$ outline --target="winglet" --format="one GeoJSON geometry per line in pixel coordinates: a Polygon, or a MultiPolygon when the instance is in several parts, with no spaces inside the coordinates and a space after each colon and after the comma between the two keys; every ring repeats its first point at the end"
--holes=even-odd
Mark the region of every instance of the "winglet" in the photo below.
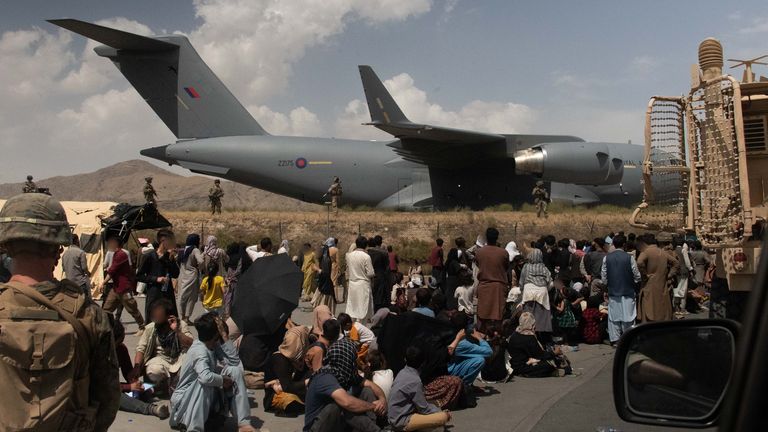
{"type": "Polygon", "coordinates": [[[371,67],[366,65],[359,65],[359,70],[371,117],[372,125],[399,124],[409,124],[411,123],[402,111],[371,67]]]}
{"type": "Polygon", "coordinates": [[[50,19],[48,22],[94,40],[110,47],[117,49],[148,51],[163,51],[179,48],[175,44],[111,28],[74,19],[50,19]]]}

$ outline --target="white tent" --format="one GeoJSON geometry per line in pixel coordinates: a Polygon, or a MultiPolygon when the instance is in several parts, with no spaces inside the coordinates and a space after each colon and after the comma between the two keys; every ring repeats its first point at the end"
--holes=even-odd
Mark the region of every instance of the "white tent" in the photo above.
{"type": "MultiPolygon", "coordinates": [[[[103,272],[104,250],[101,235],[101,218],[111,216],[113,207],[117,204],[110,202],[85,202],[65,201],[61,203],[65,210],[69,222],[74,233],[80,238],[81,248],[87,253],[88,269],[91,274],[91,284],[93,288],[99,287],[103,280],[103,272]]],[[[54,272],[54,276],[59,279],[64,279],[63,271],[59,262],[54,272]]],[[[6,200],[0,200],[0,209],[4,204],[6,200]]]]}

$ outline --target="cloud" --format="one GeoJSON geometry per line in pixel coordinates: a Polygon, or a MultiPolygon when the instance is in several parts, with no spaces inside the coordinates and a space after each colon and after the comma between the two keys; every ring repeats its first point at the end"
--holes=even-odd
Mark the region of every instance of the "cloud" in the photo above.
{"type": "Polygon", "coordinates": [[[629,69],[630,74],[642,76],[645,76],[652,73],[658,69],[659,63],[658,59],[654,57],[646,55],[641,55],[635,57],[631,59],[629,69]]]}
{"type": "Polygon", "coordinates": [[[261,105],[247,107],[249,111],[254,117],[266,130],[275,135],[302,136],[320,136],[324,135],[324,129],[316,114],[313,113],[304,107],[299,107],[292,110],[287,114],[273,111],[268,106],[261,105]]]}
{"type": "MultiPolygon", "coordinates": [[[[83,48],[80,37],[67,31],[32,27],[16,31],[5,31],[0,36],[0,152],[3,156],[3,168],[0,172],[0,182],[17,181],[29,173],[39,178],[95,170],[108,164],[137,157],[138,149],[173,142],[175,138],[113,65],[92,51],[98,43],[88,40],[83,48]]],[[[330,42],[352,22],[359,21],[374,26],[403,20],[428,12],[432,6],[432,0],[381,0],[373,3],[353,0],[311,1],[245,0],[194,0],[194,6],[200,25],[187,34],[203,58],[239,99],[271,133],[291,135],[323,135],[325,131],[316,114],[303,107],[296,107],[285,113],[276,112],[268,106],[269,98],[283,92],[290,82],[294,64],[303,57],[308,49],[330,42]]],[[[143,35],[173,32],[151,28],[140,22],[114,16],[96,23],[143,35]]]]}
{"type": "Polygon", "coordinates": [[[314,1],[309,2],[269,0],[264,1],[242,0],[195,0],[196,14],[204,23],[188,36],[203,58],[234,93],[248,102],[255,101],[263,102],[285,89],[292,75],[293,64],[304,56],[306,50],[326,42],[332,37],[341,33],[352,20],[362,20],[374,25],[394,21],[399,21],[430,11],[431,0],[388,0],[372,2],[354,0],[314,1]]]}
{"type": "Polygon", "coordinates": [[[750,24],[744,25],[739,29],[739,33],[744,34],[751,34],[764,33],[768,32],[768,17],[759,17],[751,20],[750,24]]]}
{"type": "MultiPolygon", "coordinates": [[[[486,101],[474,100],[455,111],[448,110],[440,105],[429,101],[426,92],[416,87],[413,78],[405,72],[383,82],[385,86],[409,119],[415,122],[494,133],[519,133],[528,131],[536,116],[536,111],[525,105],[508,102],[486,101]]],[[[361,123],[371,121],[367,105],[364,101],[356,99],[349,102],[336,124],[336,136],[355,138],[385,139],[390,136],[381,132],[370,126],[362,126],[361,123]]]]}

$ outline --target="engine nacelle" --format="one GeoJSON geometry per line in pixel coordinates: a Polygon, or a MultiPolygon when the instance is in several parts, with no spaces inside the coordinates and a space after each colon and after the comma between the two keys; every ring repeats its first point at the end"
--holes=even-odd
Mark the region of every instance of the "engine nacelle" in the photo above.
{"type": "Polygon", "coordinates": [[[579,142],[559,142],[539,145],[535,147],[518,151],[514,155],[516,173],[535,175],[546,181],[567,183],[583,185],[608,185],[617,184],[622,181],[624,164],[623,159],[611,157],[609,147],[603,143],[579,142]]]}

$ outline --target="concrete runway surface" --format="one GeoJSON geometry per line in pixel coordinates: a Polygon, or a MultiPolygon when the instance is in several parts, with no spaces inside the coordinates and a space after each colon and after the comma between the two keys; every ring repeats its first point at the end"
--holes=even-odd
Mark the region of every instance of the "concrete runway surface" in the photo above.
{"type": "MultiPolygon", "coordinates": [[[[477,408],[454,411],[450,431],[490,432],[501,431],[523,432],[530,431],[546,432],[551,431],[597,431],[599,427],[612,428],[617,432],[644,431],[667,431],[672,429],[627,424],[621,421],[615,413],[611,388],[611,374],[614,349],[606,345],[581,345],[580,351],[568,353],[574,369],[575,375],[561,378],[542,378],[536,379],[516,378],[508,383],[498,384],[475,383],[486,388],[486,394],[479,397],[477,408]]],[[[265,432],[288,432],[301,431],[303,424],[303,416],[296,418],[278,417],[271,413],[265,413],[262,406],[263,390],[251,391],[253,425],[265,432]]],[[[110,430],[117,432],[160,431],[171,431],[168,422],[152,417],[120,411],[110,430]]],[[[134,335],[137,328],[131,317],[124,311],[122,318],[126,328],[126,344],[133,355],[138,340],[134,335]]],[[[311,313],[298,308],[293,315],[294,322],[311,325],[311,313]]],[[[235,422],[227,422],[222,431],[237,431],[235,422]]],[[[205,312],[198,302],[193,318],[205,312]]],[[[140,310],[144,311],[144,299],[138,298],[140,310]]],[[[337,307],[337,313],[343,311],[344,305],[337,307]]]]}

